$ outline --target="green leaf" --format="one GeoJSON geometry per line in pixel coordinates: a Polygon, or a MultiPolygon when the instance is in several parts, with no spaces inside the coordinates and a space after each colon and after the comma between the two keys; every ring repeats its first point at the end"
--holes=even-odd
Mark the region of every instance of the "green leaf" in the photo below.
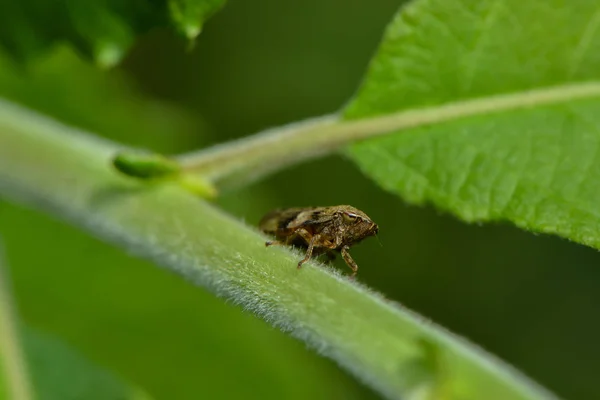
{"type": "Polygon", "coordinates": [[[93,59],[102,67],[111,67],[120,61],[134,42],[137,36],[157,27],[171,26],[191,40],[198,35],[205,20],[223,5],[224,0],[171,0],[151,1],[129,0],[56,0],[52,1],[36,0],[10,1],[3,5],[3,11],[0,15],[0,48],[5,48],[16,60],[25,61],[61,42],[69,42],[84,54],[93,59]]]}
{"type": "Polygon", "coordinates": [[[169,7],[171,17],[179,31],[189,39],[193,41],[201,33],[203,22],[206,20],[220,8],[224,5],[225,0],[205,0],[201,1],[195,0],[169,0],[169,7]]]}
{"type": "Polygon", "coordinates": [[[21,400],[31,400],[33,397],[33,388],[25,359],[25,352],[23,349],[23,342],[20,336],[21,331],[14,308],[4,258],[2,243],[0,241],[0,399],[4,399],[15,398],[21,400]]]}
{"type": "Polygon", "coordinates": [[[102,368],[95,365],[69,347],[51,336],[26,328],[23,332],[24,346],[30,367],[36,394],[38,400],[78,400],[82,399],[97,400],[150,400],[149,396],[141,390],[126,383],[102,368]]]}
{"type": "Polygon", "coordinates": [[[146,400],[150,399],[144,392],[127,384],[101,368],[94,365],[77,354],[67,346],[45,334],[40,333],[21,324],[15,309],[2,251],[0,246],[0,399],[38,400],[78,400],[82,399],[97,400],[146,400]]]}
{"type": "Polygon", "coordinates": [[[345,112],[346,119],[361,119],[427,108],[433,116],[437,108],[462,107],[464,112],[455,116],[406,126],[419,126],[361,142],[349,147],[349,153],[362,169],[383,187],[413,203],[430,202],[469,221],[508,220],[527,230],[557,234],[600,249],[598,204],[600,200],[600,94],[597,83],[600,79],[600,10],[596,1],[537,0],[524,2],[513,0],[418,0],[403,9],[389,26],[382,44],[371,65],[363,86],[345,112]],[[570,94],[580,82],[587,82],[591,90],[584,96],[576,98],[570,94]],[[543,91],[551,91],[559,96],[558,101],[547,103],[543,91]],[[488,104],[489,108],[477,110],[481,104],[488,104]],[[512,107],[506,101],[521,105],[512,107]]]}

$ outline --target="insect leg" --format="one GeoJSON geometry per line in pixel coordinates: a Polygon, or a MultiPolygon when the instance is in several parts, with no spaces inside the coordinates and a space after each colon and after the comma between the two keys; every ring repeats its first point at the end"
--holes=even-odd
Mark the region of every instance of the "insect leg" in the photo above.
{"type": "Polygon", "coordinates": [[[290,242],[294,235],[293,234],[289,234],[291,235],[286,236],[284,241],[278,240],[264,242],[266,247],[277,245],[289,245],[290,242]]]}
{"type": "Polygon", "coordinates": [[[358,267],[355,261],[353,260],[348,251],[349,247],[345,246],[341,248],[341,254],[343,258],[347,265],[351,268],[353,272],[352,277],[354,277],[357,273],[358,267]]]}
{"type": "Polygon", "coordinates": [[[308,244],[308,248],[305,256],[302,260],[298,262],[298,268],[302,268],[301,267],[305,262],[309,261],[312,255],[315,243],[320,239],[320,235],[316,235],[312,236],[308,244]]]}

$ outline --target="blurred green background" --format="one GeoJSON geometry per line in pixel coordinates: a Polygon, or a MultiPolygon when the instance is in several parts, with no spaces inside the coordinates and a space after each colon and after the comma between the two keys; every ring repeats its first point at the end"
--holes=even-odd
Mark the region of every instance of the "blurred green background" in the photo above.
{"type": "MultiPolygon", "coordinates": [[[[402,2],[389,0],[307,0],[300,2],[231,0],[206,26],[193,51],[187,51],[185,42],[167,30],[154,30],[142,38],[118,68],[104,72],[83,61],[70,49],[62,46],[25,66],[0,55],[0,95],[117,141],[171,154],[237,138],[274,126],[338,110],[354,92],[383,31],[402,2]]],[[[566,399],[600,399],[600,388],[595,382],[600,366],[600,289],[600,253],[555,237],[531,235],[508,225],[467,225],[432,208],[410,206],[378,188],[342,157],[330,157],[289,169],[242,190],[224,195],[217,203],[230,212],[253,225],[269,209],[286,206],[352,204],[368,213],[380,226],[380,242],[370,240],[353,250],[361,281],[500,356],[566,399]]],[[[379,397],[333,364],[263,322],[167,272],[123,253],[59,222],[20,207],[0,202],[0,231],[6,242],[18,305],[26,324],[62,339],[92,361],[139,385],[157,399],[241,398],[280,399],[366,399],[379,397]]]]}

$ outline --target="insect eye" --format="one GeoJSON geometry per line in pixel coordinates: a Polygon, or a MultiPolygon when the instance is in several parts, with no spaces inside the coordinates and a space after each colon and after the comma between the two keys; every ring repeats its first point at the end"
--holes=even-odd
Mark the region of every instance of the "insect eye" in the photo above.
{"type": "Polygon", "coordinates": [[[358,216],[356,214],[350,213],[343,213],[342,215],[345,221],[349,222],[353,222],[357,220],[358,216]]]}

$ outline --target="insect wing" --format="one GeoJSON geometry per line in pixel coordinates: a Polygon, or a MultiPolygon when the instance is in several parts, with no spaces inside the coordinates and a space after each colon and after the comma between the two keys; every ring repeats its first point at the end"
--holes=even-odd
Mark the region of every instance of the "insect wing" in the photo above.
{"type": "Polygon", "coordinates": [[[290,222],[294,221],[301,212],[307,210],[304,208],[291,208],[287,209],[280,209],[274,210],[266,214],[260,221],[259,226],[262,231],[266,233],[275,233],[279,230],[288,228],[290,222]]]}
{"type": "Polygon", "coordinates": [[[291,229],[296,229],[301,227],[305,227],[322,225],[326,223],[332,219],[332,215],[327,213],[327,208],[323,207],[317,207],[313,208],[305,208],[300,211],[295,217],[295,218],[288,223],[287,227],[291,229]]]}

